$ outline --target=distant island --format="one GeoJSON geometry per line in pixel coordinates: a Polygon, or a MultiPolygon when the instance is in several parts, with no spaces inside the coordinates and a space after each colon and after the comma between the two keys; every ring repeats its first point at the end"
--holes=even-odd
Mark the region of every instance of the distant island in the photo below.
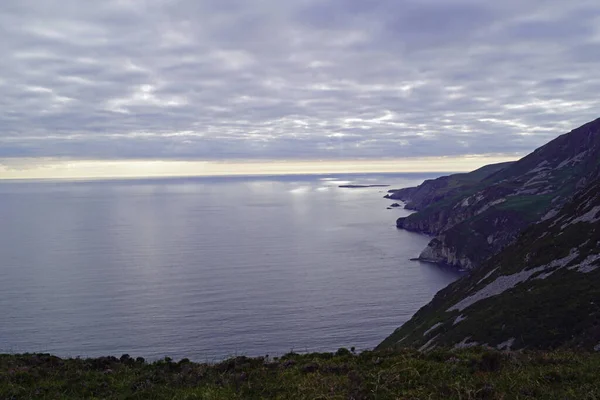
{"type": "Polygon", "coordinates": [[[382,187],[388,187],[391,185],[386,185],[377,184],[373,185],[340,185],[339,188],[365,188],[382,187]]]}

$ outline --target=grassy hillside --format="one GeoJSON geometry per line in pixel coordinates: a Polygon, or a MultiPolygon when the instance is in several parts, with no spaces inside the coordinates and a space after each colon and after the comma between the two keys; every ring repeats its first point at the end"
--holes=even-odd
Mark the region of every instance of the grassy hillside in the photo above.
{"type": "Polygon", "coordinates": [[[569,201],[573,193],[593,180],[600,163],[600,118],[560,136],[516,162],[504,165],[493,165],[466,175],[453,175],[425,182],[416,188],[401,189],[390,195],[406,202],[407,206],[419,212],[397,220],[397,227],[404,229],[437,236],[421,254],[421,258],[469,269],[477,268],[490,257],[514,241],[521,231],[532,223],[540,220],[543,215],[569,201]]]}
{"type": "Polygon", "coordinates": [[[493,164],[487,165],[468,173],[459,173],[441,177],[434,179],[427,180],[417,187],[390,190],[386,198],[406,201],[405,208],[420,211],[432,204],[447,201],[457,196],[463,196],[467,191],[471,190],[474,192],[484,179],[510,166],[513,162],[505,162],[503,163],[493,164]]]}
{"type": "Polygon", "coordinates": [[[334,354],[287,355],[279,359],[248,358],[240,357],[212,365],[192,363],[186,360],[175,362],[165,359],[151,364],[130,358],[62,359],[47,355],[0,355],[0,398],[7,399],[289,399],[548,399],[600,399],[600,381],[596,378],[600,367],[600,354],[561,352],[504,353],[477,348],[453,352],[440,350],[425,354],[412,350],[377,352],[366,352],[356,355],[343,349],[334,354]]]}
{"type": "Polygon", "coordinates": [[[379,347],[394,347],[411,346],[427,350],[437,346],[446,347],[485,344],[493,347],[518,349],[527,348],[549,349],[564,347],[600,350],[600,180],[595,180],[583,189],[555,215],[528,228],[516,242],[506,248],[473,273],[455,282],[439,292],[430,303],[417,312],[415,316],[384,341],[379,347]]]}

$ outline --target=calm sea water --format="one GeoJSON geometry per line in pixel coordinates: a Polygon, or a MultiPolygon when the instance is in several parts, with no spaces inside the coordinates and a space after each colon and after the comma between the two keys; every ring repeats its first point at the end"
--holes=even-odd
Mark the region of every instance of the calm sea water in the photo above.
{"type": "Polygon", "coordinates": [[[385,209],[392,202],[382,198],[385,188],[345,189],[336,187],[343,183],[386,183],[398,187],[417,184],[429,175],[367,175],[363,176],[313,176],[245,178],[210,178],[76,182],[0,182],[0,352],[48,352],[61,356],[92,356],[129,354],[154,359],[166,356],[204,361],[236,355],[280,355],[289,351],[333,351],[340,347],[363,349],[375,346],[431,299],[434,293],[458,277],[454,271],[410,261],[429,242],[426,237],[395,229],[395,219],[408,211],[385,209]]]}

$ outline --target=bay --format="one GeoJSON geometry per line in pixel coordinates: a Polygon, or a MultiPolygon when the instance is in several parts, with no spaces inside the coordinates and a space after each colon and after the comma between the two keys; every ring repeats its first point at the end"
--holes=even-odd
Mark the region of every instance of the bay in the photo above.
{"type": "Polygon", "coordinates": [[[440,289],[459,277],[456,271],[411,261],[429,241],[428,237],[395,229],[395,219],[409,213],[402,209],[387,210],[392,201],[382,198],[387,188],[338,188],[345,184],[389,184],[396,188],[413,185],[440,174],[372,174],[360,175],[188,178],[89,181],[30,181],[0,182],[0,352],[46,352],[62,356],[96,356],[129,354],[154,359],[167,356],[177,359],[186,357],[196,361],[213,361],[236,355],[280,355],[289,351],[334,351],[340,347],[370,349],[408,319],[440,289]]]}

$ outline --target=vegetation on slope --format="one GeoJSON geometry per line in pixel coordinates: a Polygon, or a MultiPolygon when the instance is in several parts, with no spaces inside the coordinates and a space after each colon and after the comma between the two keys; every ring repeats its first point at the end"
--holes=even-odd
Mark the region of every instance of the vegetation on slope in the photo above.
{"type": "Polygon", "coordinates": [[[177,362],[166,359],[151,364],[125,356],[120,359],[109,357],[94,359],[61,359],[48,355],[0,355],[0,398],[5,399],[233,399],[514,399],[596,399],[600,397],[600,382],[597,378],[597,372],[600,368],[600,354],[551,352],[504,353],[478,348],[458,351],[439,350],[425,354],[412,350],[377,352],[366,352],[356,355],[343,349],[334,354],[325,353],[300,355],[289,354],[279,359],[237,357],[217,364],[197,364],[184,360],[177,362]]]}
{"type": "Polygon", "coordinates": [[[508,167],[513,162],[503,162],[505,163],[490,164],[468,173],[459,173],[441,177],[434,179],[427,180],[417,187],[390,190],[386,198],[401,200],[406,202],[405,208],[413,210],[421,211],[429,205],[443,201],[447,201],[453,197],[463,195],[467,190],[475,188],[486,178],[508,167]]]}
{"type": "Polygon", "coordinates": [[[480,179],[464,180],[465,174],[452,175],[425,182],[416,188],[399,189],[392,195],[406,202],[407,206],[418,211],[410,216],[398,219],[397,224],[399,228],[435,235],[436,239],[421,254],[422,258],[471,269],[479,266],[488,258],[512,242],[525,227],[538,220],[550,210],[564,204],[578,188],[584,187],[593,177],[590,172],[595,171],[600,163],[600,118],[557,138],[516,162],[505,165],[491,165],[470,174],[480,179]],[[481,224],[483,220],[492,221],[495,235],[483,234],[481,230],[489,227],[487,223],[481,224]],[[456,236],[470,236],[469,242],[452,240],[456,236]],[[491,172],[487,177],[480,171],[491,172]]]}
{"type": "Polygon", "coordinates": [[[565,347],[600,351],[600,180],[596,180],[583,189],[554,216],[528,228],[516,242],[499,253],[472,274],[457,281],[439,292],[430,303],[417,312],[415,316],[384,341],[379,348],[413,346],[426,350],[439,346],[464,346],[479,344],[512,349],[528,348],[549,349],[565,347]]]}

